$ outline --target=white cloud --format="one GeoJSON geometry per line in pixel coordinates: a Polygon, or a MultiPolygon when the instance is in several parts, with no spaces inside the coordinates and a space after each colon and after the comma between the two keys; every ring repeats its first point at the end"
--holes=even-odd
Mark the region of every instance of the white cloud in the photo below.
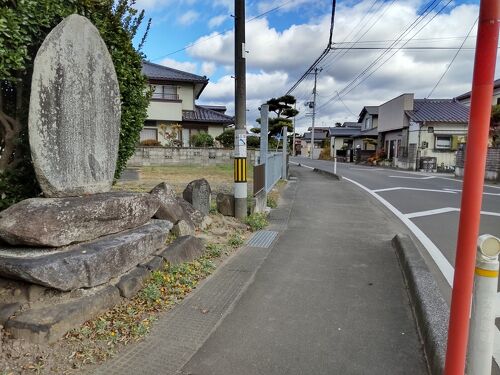
{"type": "Polygon", "coordinates": [[[212,29],[219,26],[225,22],[228,18],[228,16],[226,15],[217,15],[219,16],[212,17],[208,22],[208,27],[212,29]]]}
{"type": "Polygon", "coordinates": [[[180,16],[177,21],[180,25],[187,26],[192,24],[198,19],[200,15],[197,11],[189,10],[180,16]]]}
{"type": "Polygon", "coordinates": [[[259,13],[263,13],[280,6],[279,11],[289,11],[301,6],[307,3],[313,3],[316,1],[310,0],[292,0],[285,3],[281,0],[275,0],[269,1],[261,1],[257,4],[257,8],[259,13]]]}
{"type": "MultiPolygon", "coordinates": [[[[252,111],[248,113],[249,123],[253,123],[256,107],[271,97],[284,94],[326,46],[329,32],[330,14],[326,11],[323,17],[317,17],[308,23],[293,25],[281,31],[272,27],[266,18],[255,20],[246,24],[246,39],[248,78],[247,107],[252,111]]],[[[342,98],[343,103],[336,99],[319,110],[317,124],[332,124],[337,121],[352,121],[357,119],[346,109],[346,105],[355,115],[359,113],[363,106],[380,104],[404,92],[415,92],[415,97],[422,98],[426,96],[444,71],[456,50],[401,50],[384,64],[379,64],[396,51],[391,51],[374,66],[377,70],[369,70],[358,87],[342,98]]],[[[421,1],[413,0],[380,3],[371,8],[373,0],[364,0],[357,3],[345,2],[338,5],[335,23],[334,40],[338,42],[355,40],[363,34],[361,46],[388,46],[420,13],[421,1]],[[370,25],[374,26],[363,35],[370,25]],[[365,41],[383,41],[378,43],[365,41]]],[[[440,14],[417,34],[418,30],[430,17],[405,36],[405,39],[415,37],[407,46],[458,47],[478,15],[478,4],[462,4],[440,14]]],[[[234,35],[232,30],[220,35],[213,33],[200,38],[195,46],[188,49],[188,54],[194,59],[226,69],[227,75],[208,86],[202,97],[226,103],[233,103],[234,80],[230,78],[233,67],[234,35]]],[[[345,87],[372,62],[382,54],[382,50],[337,50],[320,64],[324,69],[318,79],[318,107],[320,107],[345,87]]],[[[432,97],[453,97],[470,90],[474,52],[465,48],[460,53],[453,65],[432,97]]],[[[313,77],[309,77],[293,94],[297,97],[300,109],[304,109],[303,103],[311,97],[313,77]]],[[[311,118],[304,118],[301,112],[299,126],[309,126],[311,118]]],[[[466,48],[474,47],[474,38],[465,44],[466,48]]],[[[338,44],[339,48],[350,44],[338,44]]]]}
{"type": "Polygon", "coordinates": [[[204,75],[209,77],[210,76],[216,71],[217,67],[215,63],[211,62],[203,62],[201,66],[201,73],[204,75]]]}
{"type": "Polygon", "coordinates": [[[161,65],[163,65],[171,68],[180,70],[195,74],[197,73],[197,64],[192,62],[186,62],[188,61],[183,62],[179,61],[169,58],[165,58],[158,63],[161,65]]]}

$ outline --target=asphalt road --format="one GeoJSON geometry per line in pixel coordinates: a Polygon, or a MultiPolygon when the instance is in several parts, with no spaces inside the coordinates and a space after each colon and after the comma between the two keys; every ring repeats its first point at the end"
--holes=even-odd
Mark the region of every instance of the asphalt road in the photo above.
{"type": "MultiPolygon", "coordinates": [[[[461,197],[462,181],[450,175],[401,171],[390,169],[338,163],[337,168],[337,173],[350,182],[376,198],[398,217],[412,232],[414,236],[420,241],[422,255],[433,272],[443,295],[446,301],[450,302],[456,246],[461,197]]],[[[500,237],[500,186],[487,184],[484,190],[480,229],[480,234],[490,234],[500,237]]],[[[311,160],[306,158],[296,157],[289,160],[293,163],[299,163],[304,166],[333,171],[333,162],[327,161],[311,160]]],[[[500,361],[500,342],[496,347],[496,361],[500,361]]]]}

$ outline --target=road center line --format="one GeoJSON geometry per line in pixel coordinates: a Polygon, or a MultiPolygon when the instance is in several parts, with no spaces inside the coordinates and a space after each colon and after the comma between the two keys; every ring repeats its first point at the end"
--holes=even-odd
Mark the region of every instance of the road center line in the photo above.
{"type": "Polygon", "coordinates": [[[452,194],[456,194],[457,192],[449,190],[428,189],[421,188],[401,187],[394,187],[392,188],[387,188],[372,190],[371,191],[376,193],[389,191],[400,190],[408,190],[419,191],[434,192],[452,194]]]}
{"type": "Polygon", "coordinates": [[[454,212],[459,211],[459,209],[450,207],[444,207],[446,208],[442,208],[429,210],[417,212],[405,214],[406,218],[411,218],[427,216],[433,215],[450,212],[454,212]]]}
{"type": "Polygon", "coordinates": [[[391,175],[387,177],[394,178],[406,179],[421,180],[425,180],[432,179],[436,178],[433,176],[419,177],[401,176],[397,176],[391,175]]]}

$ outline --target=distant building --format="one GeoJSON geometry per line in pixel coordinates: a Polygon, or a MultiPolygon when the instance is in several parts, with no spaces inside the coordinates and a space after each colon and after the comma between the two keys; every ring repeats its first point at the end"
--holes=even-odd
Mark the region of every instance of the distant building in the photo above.
{"type": "Polygon", "coordinates": [[[148,110],[148,116],[140,135],[140,141],[154,140],[165,146],[190,146],[190,140],[192,135],[202,132],[207,133],[215,137],[221,134],[226,126],[234,123],[233,117],[225,115],[225,106],[217,106],[199,105],[195,103],[207,85],[209,80],[205,77],[185,72],[164,66],[144,61],[142,65],[142,71],[147,77],[153,93],[148,110]]]}
{"type": "Polygon", "coordinates": [[[445,169],[454,169],[456,160],[455,152],[464,141],[467,130],[469,111],[468,107],[454,99],[414,99],[414,94],[409,93],[398,96],[379,106],[378,121],[379,142],[378,147],[386,152],[388,160],[392,160],[392,165],[400,168],[413,170],[422,168],[422,162],[429,160],[435,162],[435,167],[445,169]]]}
{"type": "MultiPolygon", "coordinates": [[[[494,81],[494,88],[492,98],[492,105],[496,105],[500,104],[500,79],[498,79],[494,81]]],[[[463,94],[456,97],[455,99],[459,102],[465,105],[470,106],[471,97],[471,93],[470,91],[468,92],[463,94]]]]}

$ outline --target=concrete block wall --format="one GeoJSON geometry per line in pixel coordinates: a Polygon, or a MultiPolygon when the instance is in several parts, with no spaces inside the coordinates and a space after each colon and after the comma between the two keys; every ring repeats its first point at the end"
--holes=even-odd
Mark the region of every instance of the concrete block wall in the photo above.
{"type": "MultiPolygon", "coordinates": [[[[489,180],[498,181],[500,180],[500,148],[489,148],[487,154],[486,166],[485,175],[485,179],[489,180]]],[[[463,176],[464,170],[465,154],[465,150],[458,150],[456,157],[456,162],[455,175],[461,177],[463,176]]]]}
{"type": "MultiPolygon", "coordinates": [[[[228,164],[232,163],[233,155],[233,149],[205,148],[152,147],[140,146],[136,150],[133,156],[128,163],[128,167],[154,166],[180,164],[194,164],[201,165],[224,164],[228,164]]],[[[248,164],[254,164],[256,158],[259,154],[259,150],[247,150],[248,164]]]]}

